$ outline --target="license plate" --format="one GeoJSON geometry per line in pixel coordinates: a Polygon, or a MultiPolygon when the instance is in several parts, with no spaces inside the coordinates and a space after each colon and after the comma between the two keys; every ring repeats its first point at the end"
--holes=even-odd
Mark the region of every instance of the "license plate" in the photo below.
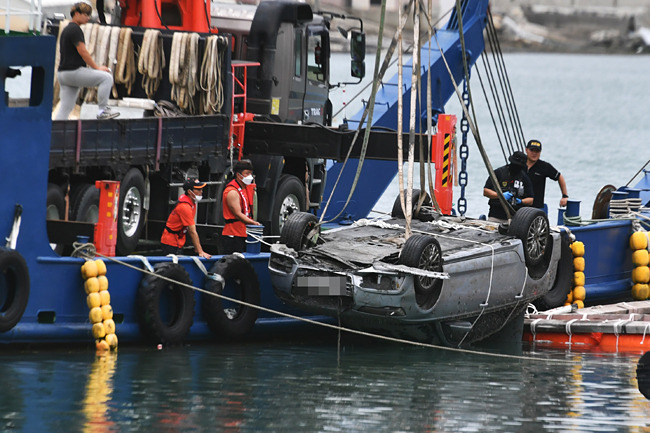
{"type": "Polygon", "coordinates": [[[298,276],[296,280],[296,288],[295,292],[297,295],[310,296],[343,296],[347,294],[346,287],[346,277],[342,276],[298,276]]]}

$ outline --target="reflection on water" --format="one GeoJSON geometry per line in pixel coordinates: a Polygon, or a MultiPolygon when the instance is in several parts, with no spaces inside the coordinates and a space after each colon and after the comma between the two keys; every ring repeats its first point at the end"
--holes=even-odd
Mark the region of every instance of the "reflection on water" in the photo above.
{"type": "Polygon", "coordinates": [[[0,356],[0,429],[4,431],[214,431],[239,432],[275,431],[394,432],[433,432],[610,431],[633,432],[650,428],[648,417],[650,404],[637,389],[637,360],[637,356],[589,354],[553,351],[524,352],[531,360],[498,358],[364,341],[348,341],[344,338],[339,352],[335,341],[254,343],[192,347],[162,350],[122,347],[119,353],[96,357],[93,352],[82,350],[67,352],[3,352],[0,356]]]}
{"type": "Polygon", "coordinates": [[[646,352],[639,360],[637,364],[636,376],[639,390],[646,398],[650,400],[650,352],[646,352]]]}

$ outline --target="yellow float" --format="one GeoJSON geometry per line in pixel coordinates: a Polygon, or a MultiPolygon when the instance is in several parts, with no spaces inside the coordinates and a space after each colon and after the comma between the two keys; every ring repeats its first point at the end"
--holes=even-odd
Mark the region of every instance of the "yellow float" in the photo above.
{"type": "Polygon", "coordinates": [[[116,350],[118,342],[115,332],[115,323],[113,320],[113,312],[110,302],[110,294],[108,290],[108,280],[106,276],[107,269],[104,261],[100,259],[88,260],[81,266],[81,273],[84,280],[84,290],[87,295],[87,304],[89,308],[89,319],[92,325],[91,331],[98,351],[116,350]]]}
{"type": "Polygon", "coordinates": [[[648,237],[647,232],[641,231],[637,231],[632,234],[630,238],[630,248],[633,250],[632,255],[632,262],[635,267],[632,271],[632,282],[633,284],[631,293],[634,300],[646,300],[650,296],[648,283],[650,282],[650,255],[648,251],[648,237]]]}

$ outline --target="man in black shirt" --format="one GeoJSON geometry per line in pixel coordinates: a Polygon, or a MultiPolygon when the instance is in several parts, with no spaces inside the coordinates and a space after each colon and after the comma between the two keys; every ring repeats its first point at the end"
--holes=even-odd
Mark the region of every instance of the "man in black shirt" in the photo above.
{"type": "Polygon", "coordinates": [[[60,104],[55,120],[63,120],[67,119],[74,106],[81,87],[97,87],[98,110],[97,119],[109,119],[119,116],[119,113],[111,111],[107,106],[110,92],[113,85],[113,77],[110,69],[106,66],[97,65],[86,47],[84,34],[80,26],[88,22],[93,8],[87,0],[83,0],[74,4],[70,10],[71,20],[61,33],[60,38],[60,61],[57,76],[60,86],[60,104]]]}
{"type": "Polygon", "coordinates": [[[545,185],[546,177],[558,182],[562,195],[560,202],[560,207],[566,207],[568,196],[565,180],[562,174],[558,171],[549,163],[540,159],[542,144],[537,140],[530,140],[526,145],[527,163],[526,172],[533,185],[534,199],[532,206],[540,209],[544,208],[545,185]]]}
{"type": "MultiPolygon", "coordinates": [[[[515,151],[509,158],[510,164],[500,167],[495,170],[495,174],[499,182],[500,187],[506,200],[512,204],[515,211],[523,206],[530,206],[533,202],[533,187],[531,181],[525,172],[525,168],[527,159],[525,154],[520,151],[515,151]]],[[[507,222],[507,215],[499,199],[495,188],[489,176],[484,186],[484,196],[489,198],[489,206],[488,221],[499,222],[507,222]]]]}

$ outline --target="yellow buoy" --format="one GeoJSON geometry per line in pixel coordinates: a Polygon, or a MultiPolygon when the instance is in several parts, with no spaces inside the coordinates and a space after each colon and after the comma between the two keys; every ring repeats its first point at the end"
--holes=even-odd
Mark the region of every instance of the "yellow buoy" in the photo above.
{"type": "Polygon", "coordinates": [[[575,257],[573,261],[574,271],[584,272],[585,268],[585,261],[584,257],[575,257]]]}
{"type": "Polygon", "coordinates": [[[99,293],[101,306],[109,305],[110,303],[110,295],[109,291],[105,290],[106,291],[100,291],[99,293]]]}
{"type": "Polygon", "coordinates": [[[573,299],[576,301],[584,301],[586,297],[586,291],[584,286],[575,286],[572,293],[573,295],[573,299]]]}
{"type": "Polygon", "coordinates": [[[89,319],[91,323],[95,324],[103,321],[103,316],[102,311],[100,307],[95,307],[90,309],[89,315],[89,319]]]}
{"type": "Polygon", "coordinates": [[[566,302],[570,305],[573,301],[573,293],[574,292],[570,291],[567,296],[566,302]]]}
{"type": "Polygon", "coordinates": [[[97,264],[92,260],[88,260],[83,264],[82,269],[82,277],[87,279],[88,278],[97,277],[98,273],[97,264]]]}
{"type": "Polygon", "coordinates": [[[582,272],[574,272],[574,286],[584,286],[585,282],[585,274],[582,272]]]}
{"type": "Polygon", "coordinates": [[[573,253],[574,257],[580,257],[584,256],[585,252],[585,250],[584,243],[580,241],[576,241],[571,244],[571,249],[573,253]]]}
{"type": "Polygon", "coordinates": [[[648,246],[648,240],[645,232],[640,232],[640,231],[632,234],[630,238],[630,249],[635,250],[646,249],[648,246]]]}
{"type": "Polygon", "coordinates": [[[115,324],[113,320],[112,319],[108,319],[103,321],[104,327],[107,335],[108,334],[114,334],[115,332],[115,324]]]}
{"type": "Polygon", "coordinates": [[[648,299],[650,295],[650,286],[647,284],[635,284],[632,288],[632,296],[634,300],[638,300],[639,301],[648,299]]]}
{"type": "Polygon", "coordinates": [[[576,300],[578,301],[574,301],[574,305],[575,303],[579,309],[584,308],[584,302],[580,300],[576,300]]]}
{"type": "Polygon", "coordinates": [[[106,275],[107,269],[106,270],[106,265],[103,260],[99,259],[97,259],[94,261],[97,267],[98,276],[102,276],[106,275]]]}
{"type": "Polygon", "coordinates": [[[644,249],[639,249],[641,250],[637,250],[632,253],[632,261],[635,266],[648,266],[649,264],[650,254],[649,256],[648,250],[644,249]]]}
{"type": "Polygon", "coordinates": [[[105,305],[101,307],[103,320],[108,320],[113,318],[113,311],[111,305],[105,305]]]}
{"type": "Polygon", "coordinates": [[[97,278],[96,277],[92,277],[85,280],[84,284],[84,288],[86,293],[88,294],[98,292],[100,288],[99,282],[97,278]]]}
{"type": "Polygon", "coordinates": [[[115,349],[116,348],[118,344],[118,340],[116,335],[114,333],[110,333],[106,335],[105,340],[111,349],[115,349]]]}
{"type": "Polygon", "coordinates": [[[101,275],[97,277],[97,278],[99,285],[99,291],[103,291],[108,290],[108,280],[106,276],[105,275],[101,275]]]}
{"type": "Polygon", "coordinates": [[[100,339],[96,340],[96,349],[100,351],[106,351],[110,349],[108,342],[103,339],[100,339]]]}
{"type": "Polygon", "coordinates": [[[92,293],[88,294],[87,299],[87,304],[89,308],[100,307],[101,305],[101,301],[99,293],[95,292],[96,293],[92,293]]]}
{"type": "Polygon", "coordinates": [[[99,339],[103,338],[106,334],[104,326],[102,322],[97,323],[93,324],[92,329],[92,334],[95,339],[99,339]]]}
{"type": "Polygon", "coordinates": [[[650,268],[647,266],[638,266],[632,270],[632,279],[633,283],[640,283],[647,284],[650,280],[650,268]]]}

